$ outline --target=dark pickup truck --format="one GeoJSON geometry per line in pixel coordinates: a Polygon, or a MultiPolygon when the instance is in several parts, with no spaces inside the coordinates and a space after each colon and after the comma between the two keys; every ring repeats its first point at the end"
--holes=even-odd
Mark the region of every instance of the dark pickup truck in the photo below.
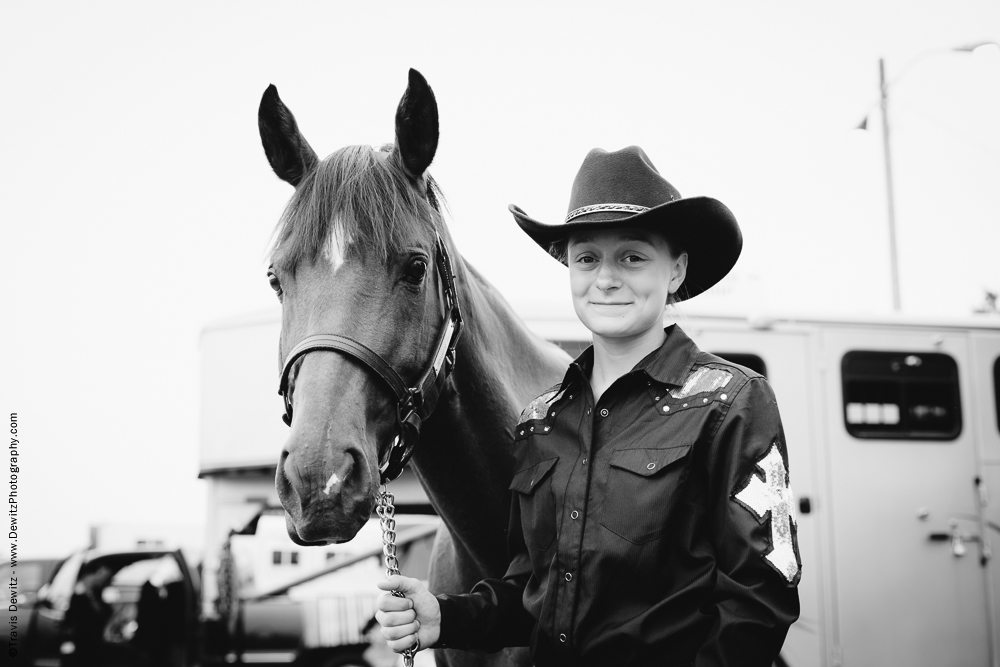
{"type": "MultiPolygon", "coordinates": [[[[378,667],[395,663],[396,658],[370,629],[377,592],[373,582],[352,581],[353,585],[330,584],[329,577],[356,578],[348,568],[362,564],[367,572],[376,572],[382,548],[369,549],[302,576],[275,589],[244,597],[231,597],[221,613],[207,619],[202,612],[200,571],[189,566],[181,550],[79,551],[61,561],[46,561],[35,566],[38,581],[46,582],[25,595],[23,606],[19,604],[18,664],[40,667],[189,667],[230,664],[281,665],[293,664],[305,667],[378,667]],[[320,595],[299,593],[327,578],[320,595]]],[[[430,524],[401,530],[396,540],[405,572],[407,552],[419,553],[424,568],[436,525],[430,524]]],[[[30,563],[26,561],[18,564],[18,573],[30,563]]]]}
{"type": "Polygon", "coordinates": [[[38,589],[33,603],[19,610],[26,633],[17,656],[20,664],[53,667],[67,665],[157,665],[151,658],[162,659],[159,664],[198,665],[197,639],[201,636],[198,619],[198,572],[189,568],[181,552],[153,550],[110,552],[89,549],[76,552],[59,562],[46,582],[38,589]]]}

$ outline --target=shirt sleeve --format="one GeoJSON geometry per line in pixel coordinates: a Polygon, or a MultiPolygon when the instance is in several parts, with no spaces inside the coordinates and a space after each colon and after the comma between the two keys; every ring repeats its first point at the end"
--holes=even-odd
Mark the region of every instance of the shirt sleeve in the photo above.
{"type": "Polygon", "coordinates": [[[528,646],[536,621],[523,607],[523,594],[532,573],[530,561],[523,535],[518,495],[513,492],[507,540],[510,564],[503,579],[486,579],[475,585],[470,593],[459,595],[437,595],[441,613],[440,637],[433,648],[473,649],[494,652],[506,647],[528,646]]]}
{"type": "Polygon", "coordinates": [[[712,545],[716,557],[717,579],[713,595],[714,609],[705,609],[716,617],[712,629],[697,655],[696,667],[739,665],[769,667],[779,654],[789,627],[799,616],[798,584],[801,568],[789,483],[787,450],[774,393],[764,378],[754,377],[738,392],[713,441],[712,472],[714,500],[709,516],[712,545]]]}

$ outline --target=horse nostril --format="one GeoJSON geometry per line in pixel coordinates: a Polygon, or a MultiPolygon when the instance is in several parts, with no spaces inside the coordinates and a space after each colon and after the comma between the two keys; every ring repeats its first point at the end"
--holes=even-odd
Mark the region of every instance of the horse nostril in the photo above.
{"type": "Polygon", "coordinates": [[[291,483],[286,474],[284,469],[288,454],[287,450],[283,449],[276,470],[275,484],[279,499],[283,507],[288,508],[290,496],[294,493],[291,483]]]}

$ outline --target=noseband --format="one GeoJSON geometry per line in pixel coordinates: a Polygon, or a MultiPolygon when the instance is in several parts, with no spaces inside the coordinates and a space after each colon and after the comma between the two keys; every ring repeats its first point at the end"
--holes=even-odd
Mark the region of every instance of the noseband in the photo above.
{"type": "Polygon", "coordinates": [[[413,386],[408,387],[405,381],[384,358],[361,342],[340,334],[316,334],[305,337],[290,351],[284,363],[279,386],[279,394],[284,398],[285,414],[281,417],[287,425],[291,426],[292,404],[288,387],[291,368],[299,358],[310,352],[320,350],[340,352],[356,360],[380,377],[397,398],[397,433],[391,444],[379,450],[380,482],[384,484],[397,478],[412,454],[418,440],[421,425],[433,412],[446,380],[455,365],[457,344],[464,326],[457,294],[452,263],[443,240],[437,234],[437,265],[441,276],[448,313],[446,321],[438,337],[437,346],[428,366],[413,386]]]}

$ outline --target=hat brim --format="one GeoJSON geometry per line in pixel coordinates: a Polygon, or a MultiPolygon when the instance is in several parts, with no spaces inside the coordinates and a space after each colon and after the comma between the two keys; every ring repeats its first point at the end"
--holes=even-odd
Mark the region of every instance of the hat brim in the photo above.
{"type": "Polygon", "coordinates": [[[675,200],[636,214],[615,213],[602,215],[597,219],[578,220],[567,223],[551,225],[539,222],[512,203],[509,208],[520,228],[548,253],[552,243],[565,239],[572,234],[585,231],[627,227],[650,229],[661,233],[673,244],[688,255],[687,274],[678,300],[689,299],[700,294],[722,280],[734,266],[741,252],[743,243],[741,231],[733,214],[722,202],[709,197],[692,197],[675,200]]]}

